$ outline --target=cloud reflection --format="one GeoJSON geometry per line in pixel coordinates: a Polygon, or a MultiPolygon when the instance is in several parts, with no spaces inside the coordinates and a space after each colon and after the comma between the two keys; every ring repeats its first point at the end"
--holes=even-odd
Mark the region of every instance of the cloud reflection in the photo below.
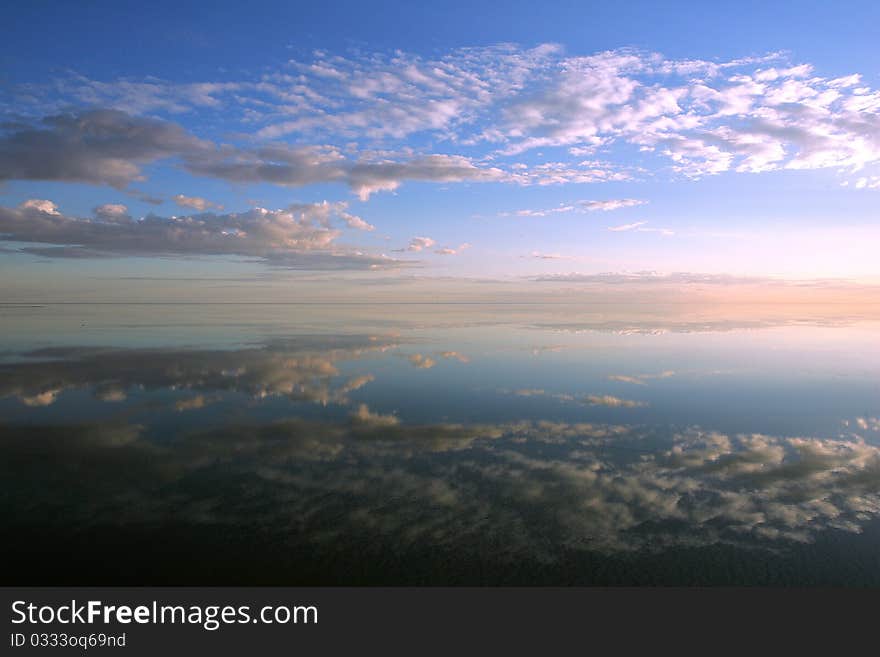
{"type": "MultiPolygon", "coordinates": [[[[303,336],[292,340],[271,342],[265,345],[233,350],[47,348],[24,353],[24,360],[0,365],[0,397],[15,397],[29,407],[50,406],[63,392],[86,388],[92,388],[94,397],[106,402],[124,401],[130,389],[167,389],[178,392],[238,392],[255,399],[282,397],[292,400],[322,403],[347,403],[347,395],[375,380],[371,374],[358,375],[343,381],[337,364],[396,348],[396,341],[376,336],[350,336],[328,337],[303,336]]],[[[198,393],[175,402],[177,410],[190,410],[204,407],[210,400],[198,393]]]]}
{"type": "Polygon", "coordinates": [[[880,449],[857,437],[852,440],[727,434],[695,427],[669,434],[655,428],[546,421],[529,421],[478,425],[447,423],[415,425],[359,405],[346,421],[330,422],[295,418],[260,424],[240,424],[183,433],[169,442],[149,439],[143,425],[99,424],[52,427],[0,427],[3,476],[24,513],[44,514],[55,508],[68,522],[119,525],[171,518],[182,523],[259,524],[282,536],[292,524],[321,523],[323,530],[298,536],[318,545],[378,533],[403,546],[428,545],[463,551],[483,531],[503,538],[503,558],[523,557],[553,561],[553,546],[604,553],[720,544],[765,546],[810,542],[823,530],[855,532],[880,513],[880,449]],[[59,485],[69,494],[56,496],[59,485]]]}

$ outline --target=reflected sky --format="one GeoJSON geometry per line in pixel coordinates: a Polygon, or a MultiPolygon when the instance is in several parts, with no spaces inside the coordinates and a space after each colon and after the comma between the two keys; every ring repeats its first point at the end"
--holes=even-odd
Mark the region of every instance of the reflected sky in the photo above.
{"type": "Polygon", "coordinates": [[[557,306],[245,306],[3,305],[4,338],[0,348],[0,441],[7,580],[92,583],[543,584],[877,584],[880,580],[877,518],[880,513],[880,323],[855,318],[751,313],[715,315],[557,306]]]}

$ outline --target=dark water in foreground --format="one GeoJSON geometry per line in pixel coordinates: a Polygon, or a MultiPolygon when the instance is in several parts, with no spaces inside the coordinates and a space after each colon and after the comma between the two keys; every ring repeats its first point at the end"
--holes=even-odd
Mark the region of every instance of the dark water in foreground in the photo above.
{"type": "Polygon", "coordinates": [[[691,584],[880,585],[880,324],[856,319],[828,322],[811,317],[721,319],[686,312],[622,313],[608,308],[433,306],[49,306],[0,306],[0,520],[4,529],[2,573],[5,584],[691,584]]]}

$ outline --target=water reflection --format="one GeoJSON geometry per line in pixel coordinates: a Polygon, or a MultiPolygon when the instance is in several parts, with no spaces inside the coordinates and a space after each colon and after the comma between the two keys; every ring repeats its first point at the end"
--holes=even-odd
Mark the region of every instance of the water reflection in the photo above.
{"type": "MultiPolygon", "coordinates": [[[[339,375],[336,361],[358,359],[366,354],[393,349],[396,345],[386,338],[353,336],[321,337],[300,336],[294,341],[276,341],[256,347],[232,350],[71,348],[54,347],[25,352],[20,361],[0,365],[0,397],[15,397],[29,407],[49,406],[65,391],[90,388],[96,398],[105,401],[125,401],[133,389],[210,392],[242,392],[254,398],[283,396],[291,400],[304,400],[324,403],[345,401],[348,393],[372,381],[371,375],[354,377],[334,386],[331,382],[339,375]]],[[[199,395],[176,403],[178,411],[205,406],[205,395],[199,395]]]]}
{"type": "MultiPolygon", "coordinates": [[[[827,432],[767,432],[766,400],[745,399],[755,411],[736,421],[752,430],[725,430],[727,397],[705,396],[705,390],[746,383],[776,392],[770,401],[790,429],[799,429],[806,411],[790,404],[790,378],[780,378],[773,359],[726,371],[744,353],[733,340],[654,344],[631,342],[658,336],[617,336],[625,345],[597,338],[536,347],[533,324],[486,341],[478,334],[391,332],[350,335],[302,334],[227,348],[47,347],[17,352],[0,365],[0,475],[3,481],[2,518],[8,533],[4,571],[9,582],[82,576],[81,582],[506,583],[813,583],[879,583],[877,518],[880,513],[880,427],[876,403],[853,415],[850,394],[837,394],[842,366],[857,399],[869,399],[876,391],[875,369],[856,371],[846,359],[828,358],[829,347],[840,343],[815,335],[760,336],[747,350],[807,361],[814,370],[815,387],[834,403],[827,432]],[[514,387],[518,381],[535,381],[534,387],[514,387]],[[715,426],[692,419],[717,417],[715,426]]],[[[851,344],[874,337],[867,328],[851,344]]],[[[802,399],[818,393],[801,387],[802,399]]]]}

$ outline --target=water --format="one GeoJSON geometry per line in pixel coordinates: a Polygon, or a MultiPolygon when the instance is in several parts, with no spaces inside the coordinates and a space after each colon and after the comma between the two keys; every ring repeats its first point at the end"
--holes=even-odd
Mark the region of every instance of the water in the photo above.
{"type": "Polygon", "coordinates": [[[805,308],[716,308],[546,304],[272,305],[59,305],[0,306],[0,460],[4,582],[35,584],[701,584],[880,585],[880,322],[871,317],[805,308]]]}

